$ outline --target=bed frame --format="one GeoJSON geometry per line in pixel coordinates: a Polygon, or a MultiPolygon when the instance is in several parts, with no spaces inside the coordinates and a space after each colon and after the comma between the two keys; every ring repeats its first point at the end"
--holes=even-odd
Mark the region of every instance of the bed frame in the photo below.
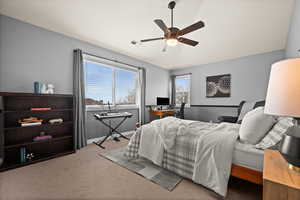
{"type": "Polygon", "coordinates": [[[245,167],[239,166],[233,164],[231,170],[231,176],[239,178],[257,184],[262,185],[263,181],[263,176],[262,172],[256,171],[245,167]]]}

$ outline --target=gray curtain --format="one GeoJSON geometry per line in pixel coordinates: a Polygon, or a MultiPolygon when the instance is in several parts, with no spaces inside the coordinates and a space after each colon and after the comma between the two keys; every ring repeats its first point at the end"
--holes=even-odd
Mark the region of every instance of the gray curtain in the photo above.
{"type": "Polygon", "coordinates": [[[84,72],[83,59],[82,51],[80,49],[76,49],[75,51],[74,49],[74,59],[73,63],[74,67],[73,73],[74,71],[73,78],[74,81],[73,86],[73,91],[75,98],[75,125],[74,123],[75,129],[75,145],[76,149],[79,149],[87,145],[86,130],[86,121],[85,100],[85,86],[84,82],[85,76],[84,72]]]}
{"type": "Polygon", "coordinates": [[[171,77],[171,105],[176,105],[176,88],[175,81],[176,77],[177,76],[173,75],[171,77]]]}
{"type": "MultiPolygon", "coordinates": [[[[4,133],[0,133],[0,166],[2,165],[4,158],[4,154],[3,149],[4,151],[3,147],[4,149],[4,133]]],[[[3,112],[1,112],[4,108],[3,103],[3,98],[4,97],[0,96],[0,131],[1,131],[5,128],[3,126],[4,116],[3,112]]]]}
{"type": "Polygon", "coordinates": [[[140,68],[139,71],[139,80],[140,94],[139,101],[140,99],[139,108],[139,113],[140,117],[139,121],[141,124],[145,124],[145,111],[146,113],[145,109],[146,105],[145,106],[146,86],[146,70],[144,68],[140,68]]]}

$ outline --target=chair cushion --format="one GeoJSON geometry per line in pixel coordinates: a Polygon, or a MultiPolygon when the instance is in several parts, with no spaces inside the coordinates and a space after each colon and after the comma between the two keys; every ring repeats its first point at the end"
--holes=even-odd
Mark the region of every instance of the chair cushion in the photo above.
{"type": "Polygon", "coordinates": [[[247,113],[243,118],[239,132],[239,136],[241,141],[247,143],[253,144],[257,144],[267,133],[271,128],[276,121],[274,117],[273,116],[264,114],[264,107],[259,107],[247,113]]]}
{"type": "Polygon", "coordinates": [[[289,127],[293,126],[293,119],[288,117],[280,117],[277,122],[267,134],[259,143],[255,145],[256,148],[261,149],[267,149],[272,147],[280,142],[284,134],[288,129],[289,127]]]}
{"type": "Polygon", "coordinates": [[[242,106],[240,113],[238,117],[237,123],[241,123],[244,117],[249,111],[253,110],[255,103],[256,102],[252,102],[248,101],[250,102],[245,102],[242,106]]]}
{"type": "Polygon", "coordinates": [[[261,107],[265,105],[265,101],[256,101],[258,102],[252,101],[242,101],[244,102],[240,104],[241,108],[240,109],[238,118],[237,123],[241,123],[245,115],[250,111],[258,107],[261,107]]]}

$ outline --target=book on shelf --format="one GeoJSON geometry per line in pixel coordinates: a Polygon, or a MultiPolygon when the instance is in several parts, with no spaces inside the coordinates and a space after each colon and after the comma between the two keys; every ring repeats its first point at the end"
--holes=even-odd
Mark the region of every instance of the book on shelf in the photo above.
{"type": "Polygon", "coordinates": [[[23,127],[34,126],[38,126],[42,124],[42,122],[30,122],[26,123],[21,123],[22,128],[23,127]]]}
{"type": "Polygon", "coordinates": [[[30,109],[32,111],[47,111],[52,109],[49,107],[35,107],[30,109]]]}
{"type": "Polygon", "coordinates": [[[34,137],[33,141],[35,142],[40,141],[47,141],[52,139],[52,136],[50,135],[45,135],[41,136],[38,136],[34,137]]]}

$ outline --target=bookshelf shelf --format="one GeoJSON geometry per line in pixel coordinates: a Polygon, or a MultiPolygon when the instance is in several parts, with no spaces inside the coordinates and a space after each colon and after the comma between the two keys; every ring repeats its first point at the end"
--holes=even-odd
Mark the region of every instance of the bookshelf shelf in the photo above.
{"type": "Polygon", "coordinates": [[[73,107],[73,95],[57,94],[43,94],[21,93],[6,93],[0,92],[0,156],[4,158],[4,163],[0,167],[0,171],[11,169],[28,165],[75,152],[74,140],[73,107]],[[18,121],[20,119],[27,118],[29,117],[36,117],[44,120],[41,125],[21,127],[18,121]],[[27,153],[33,153],[35,157],[31,160],[27,160],[27,162],[21,163],[21,148],[25,148],[27,153]],[[53,139],[42,141],[33,141],[34,137],[39,136],[43,132],[47,135],[51,135],[53,139]],[[63,119],[63,123],[55,124],[50,124],[48,120],[58,118],[63,119]],[[29,110],[32,108],[49,108],[52,110],[29,110]]]}
{"type": "Polygon", "coordinates": [[[0,170],[0,171],[4,171],[21,167],[36,163],[44,161],[55,158],[66,155],[70,154],[75,153],[75,150],[70,150],[72,151],[66,151],[61,153],[53,154],[49,154],[39,158],[34,159],[30,161],[23,163],[4,163],[0,170]]]}
{"type": "Polygon", "coordinates": [[[37,144],[42,143],[49,143],[61,140],[70,139],[72,139],[72,136],[71,135],[67,135],[67,136],[54,137],[54,138],[48,140],[42,141],[34,141],[17,144],[11,145],[7,145],[3,148],[8,149],[13,148],[17,148],[25,146],[37,144]]]}
{"type": "Polygon", "coordinates": [[[67,109],[59,109],[43,110],[10,110],[4,111],[5,114],[14,113],[22,113],[20,112],[27,113],[32,113],[34,114],[36,112],[60,112],[73,111],[73,109],[69,108],[65,108],[67,109]]]}
{"type": "Polygon", "coordinates": [[[39,125],[31,126],[27,126],[21,127],[23,126],[9,127],[3,129],[5,130],[12,130],[23,129],[27,129],[41,127],[41,128],[45,127],[49,127],[62,126],[70,124],[73,124],[73,121],[65,121],[67,122],[52,124],[48,123],[39,125]]]}

